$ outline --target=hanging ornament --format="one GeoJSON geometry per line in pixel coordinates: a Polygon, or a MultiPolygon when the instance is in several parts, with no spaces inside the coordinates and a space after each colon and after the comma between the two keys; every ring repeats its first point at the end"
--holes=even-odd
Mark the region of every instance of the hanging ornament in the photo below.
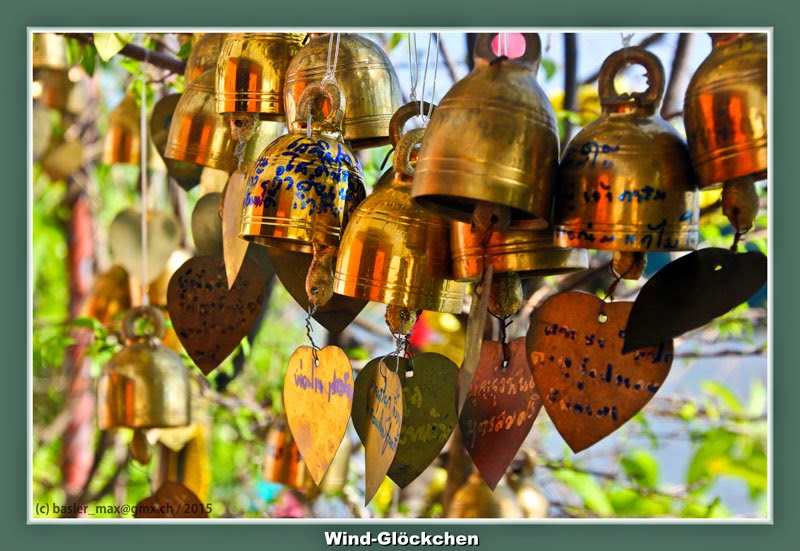
{"type": "Polygon", "coordinates": [[[154,106],[150,121],[150,136],[154,146],[164,162],[168,175],[177,181],[182,188],[188,191],[199,184],[203,167],[192,162],[179,161],[165,157],[165,153],[167,145],[171,123],[179,101],[182,96],[181,94],[169,94],[158,100],[154,106]]]}
{"type": "Polygon", "coordinates": [[[198,256],[223,256],[222,220],[220,216],[220,205],[222,193],[218,192],[213,192],[204,195],[199,198],[192,212],[191,219],[192,236],[198,256]]]}
{"type": "Polygon", "coordinates": [[[640,47],[627,47],[613,53],[603,62],[599,77],[599,94],[603,112],[601,116],[578,133],[567,147],[558,172],[558,189],[555,203],[556,245],[614,251],[613,270],[619,277],[636,280],[642,275],[646,261],[645,252],[691,250],[697,246],[698,212],[696,186],[686,144],[674,129],[656,114],[664,89],[664,72],[660,61],[655,55],[640,47]],[[644,92],[618,94],[613,81],[618,72],[630,63],[645,67],[649,86],[644,92]]]}
{"type": "Polygon", "coordinates": [[[593,445],[619,428],[643,408],[661,387],[669,372],[673,359],[672,339],[663,341],[656,347],[624,355],[625,329],[633,302],[606,302],[594,295],[582,292],[569,292],[553,296],[533,312],[527,338],[527,352],[535,383],[548,414],[558,431],[573,451],[577,453],[593,445]]]}
{"type": "Polygon", "coordinates": [[[83,147],[81,141],[77,140],[66,140],[50,148],[41,160],[42,169],[52,181],[65,181],[78,171],[83,165],[83,147]]]}
{"type": "Polygon", "coordinates": [[[224,361],[236,348],[249,331],[261,312],[265,291],[265,282],[262,272],[255,263],[245,260],[236,283],[229,290],[223,258],[217,256],[199,256],[188,260],[170,279],[167,304],[171,319],[177,335],[189,355],[206,376],[224,361]]]}
{"type": "Polygon", "coordinates": [[[265,454],[262,469],[262,476],[267,481],[284,485],[300,490],[313,491],[315,486],[290,430],[288,423],[284,415],[278,415],[271,424],[267,432],[265,454]]]}
{"type": "Polygon", "coordinates": [[[150,237],[145,244],[141,220],[143,212],[137,209],[130,208],[122,211],[114,218],[109,229],[110,254],[113,260],[124,267],[130,274],[141,274],[146,265],[146,284],[150,283],[162,273],[170,257],[179,246],[182,238],[182,229],[176,217],[171,213],[164,211],[148,211],[144,214],[146,221],[145,231],[150,237]]]}
{"type": "Polygon", "coordinates": [[[210,505],[202,502],[194,493],[185,486],[176,482],[166,482],[151,496],[138,502],[134,510],[134,518],[208,518],[210,505]]]}
{"type": "MultiPolygon", "coordinates": [[[[458,366],[446,357],[435,353],[416,354],[412,359],[401,357],[385,359],[390,364],[397,362],[403,397],[402,422],[395,455],[386,474],[400,487],[404,488],[419,476],[435,460],[450,437],[457,421],[455,392],[458,376],[458,366]]],[[[369,421],[368,412],[368,391],[376,369],[384,359],[373,359],[361,370],[355,382],[352,417],[354,426],[362,442],[366,442],[366,438],[369,421]]]]}
{"type": "Polygon", "coordinates": [[[522,510],[517,502],[516,497],[506,486],[500,486],[494,490],[490,489],[477,473],[473,473],[468,480],[454,495],[447,513],[447,518],[522,518],[522,510]]]}
{"type": "Polygon", "coordinates": [[[81,311],[81,316],[95,318],[103,325],[107,325],[119,315],[131,307],[131,294],[129,277],[128,272],[121,266],[115,265],[96,277],[91,290],[85,299],[81,311]]]}
{"type": "Polygon", "coordinates": [[[522,57],[515,59],[493,55],[490,44],[493,33],[482,33],[477,36],[474,56],[475,66],[472,72],[450,89],[431,118],[428,133],[421,149],[411,195],[419,203],[449,218],[469,222],[484,215],[495,229],[505,229],[510,219],[537,219],[539,227],[546,227],[550,218],[553,188],[559,153],[557,126],[553,108],[536,80],[541,54],[541,44],[537,33],[525,34],[526,50],[522,57]]]}
{"type": "Polygon", "coordinates": [[[299,346],[290,359],[284,380],[283,397],[287,420],[301,454],[315,483],[319,484],[332,461],[345,435],[352,407],[354,377],[351,364],[345,353],[339,347],[327,346],[318,350],[311,341],[312,346],[299,346]]]}
{"type": "Polygon", "coordinates": [[[459,424],[465,446],[479,472],[491,489],[495,488],[530,431],[542,405],[542,401],[533,381],[526,356],[524,338],[518,338],[509,343],[492,341],[484,342],[481,350],[479,366],[470,386],[464,407],[459,418],[459,424]]]}
{"type": "Polygon", "coordinates": [[[32,33],[32,80],[34,84],[32,88],[34,99],[50,109],[56,109],[62,111],[69,110],[69,101],[74,84],[69,77],[69,66],[66,53],[66,45],[63,37],[53,33],[32,33]]]}
{"type": "Polygon", "coordinates": [[[226,33],[194,33],[192,39],[192,48],[186,63],[186,67],[184,71],[184,84],[187,85],[208,70],[216,70],[218,60],[221,48],[226,36],[226,33]]]}
{"type": "Polygon", "coordinates": [[[132,93],[128,93],[110,114],[108,126],[103,142],[101,160],[102,164],[129,164],[136,165],[140,163],[141,140],[139,118],[139,108],[136,98],[132,93]]]}

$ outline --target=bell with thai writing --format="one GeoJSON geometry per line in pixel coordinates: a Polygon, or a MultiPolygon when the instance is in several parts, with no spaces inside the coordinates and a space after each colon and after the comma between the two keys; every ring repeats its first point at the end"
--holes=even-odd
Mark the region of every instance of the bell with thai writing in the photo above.
{"type": "Polygon", "coordinates": [[[221,48],[216,69],[216,113],[232,115],[256,114],[261,120],[286,121],[284,113],[284,92],[287,70],[292,59],[299,50],[306,37],[306,33],[228,33],[221,48]]]}
{"type": "Polygon", "coordinates": [[[164,319],[160,312],[152,307],[147,306],[130,309],[123,320],[122,327],[126,344],[103,368],[97,385],[98,425],[101,430],[119,427],[124,427],[137,429],[182,426],[190,424],[190,387],[188,371],[178,354],[164,347],[160,340],[164,335],[164,319]],[[146,321],[150,326],[136,327],[146,321]]]}
{"type": "Polygon", "coordinates": [[[140,109],[133,94],[126,94],[123,99],[112,111],[109,118],[109,123],[103,141],[101,162],[105,164],[131,164],[135,165],[139,164],[140,148],[140,109]]]}
{"type": "Polygon", "coordinates": [[[226,33],[194,33],[192,39],[193,45],[184,70],[184,83],[187,85],[208,70],[216,70],[217,63],[222,44],[225,39],[226,33]]]}
{"type": "Polygon", "coordinates": [[[698,237],[698,193],[687,146],[677,132],[656,113],[664,91],[664,69],[658,58],[643,48],[629,47],[612,53],[603,63],[599,77],[599,93],[603,115],[579,132],[568,145],[559,168],[555,207],[555,244],[561,246],[615,251],[613,271],[627,279],[637,279],[643,272],[646,252],[690,250],[696,248],[698,237]],[[649,86],[644,92],[618,93],[613,80],[621,69],[632,64],[644,66],[649,86]]]}
{"type": "Polygon", "coordinates": [[[477,206],[485,203],[506,209],[511,219],[534,219],[539,227],[548,227],[552,205],[552,195],[558,163],[559,143],[556,120],[552,106],[536,79],[541,57],[541,43],[537,33],[525,33],[526,49],[522,57],[515,59],[494,56],[490,44],[493,33],[482,33],[477,36],[474,56],[475,68],[449,90],[432,116],[420,153],[411,196],[422,205],[448,218],[470,222],[477,206]]]}
{"type": "Polygon", "coordinates": [[[745,231],[751,227],[759,208],[754,182],[767,178],[768,164],[768,98],[767,94],[768,52],[767,35],[763,33],[711,33],[712,51],[695,72],[687,88],[684,103],[684,121],[690,154],[701,188],[715,188],[723,184],[723,210],[737,230],[745,231]]]}
{"type": "Polygon", "coordinates": [[[395,148],[393,176],[391,183],[379,186],[355,211],[343,234],[334,277],[334,291],[340,294],[403,307],[412,310],[429,310],[456,313],[461,312],[467,285],[453,281],[451,274],[449,242],[450,225],[447,220],[424,209],[411,199],[410,194],[414,173],[410,160],[411,152],[420,144],[425,129],[412,130],[398,139],[399,130],[411,116],[420,110],[418,102],[412,102],[400,109],[392,120],[395,148]]]}
{"type": "Polygon", "coordinates": [[[310,39],[292,60],[287,70],[285,103],[287,120],[292,121],[298,112],[299,100],[307,85],[322,79],[327,74],[328,64],[335,65],[334,77],[347,101],[342,127],[344,137],[355,150],[389,144],[389,124],[393,115],[403,103],[402,91],[394,68],[388,56],[378,44],[367,38],[355,33],[337,33],[331,41],[331,34],[323,34],[310,39]]]}
{"type": "Polygon", "coordinates": [[[285,416],[278,415],[267,430],[265,455],[262,470],[262,476],[266,481],[282,484],[296,489],[309,490],[315,488],[314,482],[301,456],[285,416]]]}
{"type": "Polygon", "coordinates": [[[230,127],[227,121],[215,111],[214,70],[208,70],[188,84],[175,109],[170,126],[164,157],[175,160],[189,162],[231,173],[237,164],[234,154],[235,145],[231,136],[230,127]]]}

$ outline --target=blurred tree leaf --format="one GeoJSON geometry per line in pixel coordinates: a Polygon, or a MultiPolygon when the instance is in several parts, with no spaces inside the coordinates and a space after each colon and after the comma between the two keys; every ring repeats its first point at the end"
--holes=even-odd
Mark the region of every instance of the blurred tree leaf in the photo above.
{"type": "Polygon", "coordinates": [[[719,383],[714,381],[703,381],[701,384],[701,388],[705,394],[707,394],[718,399],[720,405],[724,404],[731,412],[740,412],[742,408],[738,399],[731,391],[731,390],[719,383]]]}
{"type": "Polygon", "coordinates": [[[94,33],[94,42],[97,52],[101,59],[106,62],[122,50],[124,46],[130,42],[131,37],[131,33],[94,33]]]}
{"type": "Polygon", "coordinates": [[[639,486],[652,489],[656,487],[659,479],[659,467],[657,461],[652,455],[645,451],[640,449],[636,449],[625,453],[620,460],[620,464],[625,474],[639,486]]]}
{"type": "Polygon", "coordinates": [[[565,468],[554,472],[555,478],[562,481],[582,498],[586,508],[602,516],[610,516],[614,514],[614,509],[607,495],[596,479],[590,475],[565,468]]]}

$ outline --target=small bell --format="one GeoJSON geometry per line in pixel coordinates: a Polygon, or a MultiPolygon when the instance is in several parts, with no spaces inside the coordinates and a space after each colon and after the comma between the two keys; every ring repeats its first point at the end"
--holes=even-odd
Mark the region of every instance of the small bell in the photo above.
{"type": "Polygon", "coordinates": [[[393,139],[396,149],[394,160],[393,178],[390,184],[378,186],[374,193],[358,206],[344,232],[334,276],[334,291],[343,295],[400,306],[413,310],[429,310],[456,313],[461,312],[466,290],[466,285],[452,281],[449,244],[450,225],[448,221],[427,211],[412,201],[410,194],[414,173],[410,160],[411,153],[423,138],[424,129],[411,130],[398,140],[397,136],[405,123],[419,111],[419,102],[412,102],[400,109],[392,120],[393,139]]]}
{"type": "Polygon", "coordinates": [[[44,69],[67,70],[69,67],[67,59],[66,45],[63,37],[53,33],[34,33],[32,36],[33,45],[32,52],[32,64],[34,71],[40,69],[44,69]]]}
{"type": "Polygon", "coordinates": [[[723,182],[723,210],[737,230],[745,231],[751,227],[758,210],[758,199],[754,185],[755,181],[766,179],[768,167],[768,98],[767,94],[768,54],[767,34],[762,33],[711,33],[712,51],[696,71],[687,88],[684,103],[684,121],[690,154],[701,188],[718,187],[723,182]]]}
{"type": "Polygon", "coordinates": [[[313,480],[305,465],[291,432],[285,416],[281,415],[276,418],[267,431],[265,455],[262,470],[262,476],[266,481],[282,484],[296,489],[307,490],[315,488],[313,480]]]}
{"type": "Polygon", "coordinates": [[[300,49],[306,34],[302,33],[229,33],[222,44],[216,69],[216,112],[222,114],[256,114],[263,120],[284,121],[284,92],[287,70],[291,60],[300,49]]]}
{"type": "Polygon", "coordinates": [[[209,70],[190,82],[186,87],[175,109],[164,154],[165,158],[189,162],[231,173],[236,165],[233,143],[228,122],[214,111],[214,70],[209,70]]]}
{"type": "Polygon", "coordinates": [[[522,511],[516,501],[515,495],[504,485],[500,486],[493,492],[478,473],[473,473],[465,485],[460,488],[453,497],[447,514],[447,518],[522,518],[522,511]]]}
{"type": "Polygon", "coordinates": [[[558,175],[558,186],[555,205],[555,244],[562,246],[615,251],[613,267],[617,274],[627,279],[638,279],[644,269],[645,253],[651,251],[691,250],[696,247],[698,236],[698,196],[687,145],[674,129],[656,114],[664,89],[664,69],[658,58],[643,48],[628,47],[611,54],[602,65],[599,78],[599,92],[603,114],[574,137],[563,156],[558,175]],[[628,64],[638,64],[646,69],[649,86],[643,93],[619,94],[614,85],[614,76],[628,64]]]}
{"type": "Polygon", "coordinates": [[[32,34],[33,44],[32,55],[33,81],[34,85],[32,89],[34,98],[39,100],[49,108],[63,110],[67,108],[73,85],[68,73],[69,67],[66,55],[66,46],[63,37],[52,33],[36,33],[32,34]]]}
{"type": "Polygon", "coordinates": [[[140,109],[135,98],[132,94],[127,94],[110,114],[109,123],[103,142],[102,163],[107,164],[139,164],[140,148],[140,109]]]}
{"type": "Polygon", "coordinates": [[[98,382],[98,425],[101,430],[119,427],[138,429],[189,425],[190,421],[190,388],[188,372],[179,355],[163,346],[160,339],[164,336],[164,319],[160,312],[152,307],[137,307],[128,311],[122,325],[126,345],[104,366],[98,382]],[[153,329],[145,329],[140,335],[135,328],[135,323],[146,318],[153,325],[153,329]]]}
{"type": "Polygon", "coordinates": [[[452,219],[470,222],[476,207],[484,202],[508,209],[512,219],[536,219],[538,227],[546,227],[550,218],[553,188],[558,164],[559,144],[555,114],[547,96],[535,80],[541,57],[541,44],[538,34],[525,34],[526,48],[524,55],[517,59],[494,56],[490,45],[491,33],[480,33],[477,38],[474,56],[475,68],[448,91],[431,119],[419,156],[411,196],[422,205],[452,219]]]}
{"type": "Polygon", "coordinates": [[[168,175],[176,180],[183,189],[188,191],[199,184],[204,167],[191,162],[180,161],[164,157],[172,119],[182,94],[170,94],[160,99],[154,106],[151,116],[149,129],[152,142],[164,162],[168,175]]]}
{"type": "Polygon", "coordinates": [[[221,48],[226,36],[226,33],[194,33],[192,49],[186,63],[186,67],[184,71],[184,83],[187,85],[208,70],[216,70],[217,63],[221,48]]]}
{"type": "Polygon", "coordinates": [[[393,115],[402,104],[402,93],[398,78],[391,62],[381,47],[367,38],[354,33],[340,33],[333,41],[336,53],[329,55],[331,44],[331,34],[324,34],[310,39],[291,61],[287,70],[285,103],[287,120],[294,120],[299,109],[300,97],[308,85],[322,79],[326,74],[331,59],[336,59],[334,77],[347,101],[342,127],[345,138],[355,150],[386,145],[389,141],[389,124],[393,115]]]}

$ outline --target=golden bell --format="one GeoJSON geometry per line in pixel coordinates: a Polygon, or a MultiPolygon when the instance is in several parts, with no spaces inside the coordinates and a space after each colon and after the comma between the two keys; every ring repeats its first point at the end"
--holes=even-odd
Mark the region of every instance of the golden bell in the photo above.
{"type": "Polygon", "coordinates": [[[599,77],[599,93],[603,115],[579,132],[570,143],[560,165],[555,207],[555,243],[559,246],[620,251],[624,255],[658,251],[695,249],[698,237],[698,194],[686,144],[674,129],[656,114],[664,89],[664,70],[658,58],[643,48],[629,47],[611,54],[603,63],[599,77]],[[619,70],[630,64],[642,65],[646,70],[649,86],[643,93],[619,94],[613,83],[619,70]]]}
{"type": "Polygon", "coordinates": [[[103,164],[139,164],[140,154],[140,108],[133,94],[126,94],[122,101],[112,111],[109,118],[109,124],[103,141],[102,160],[103,164]]]}
{"type": "Polygon", "coordinates": [[[247,172],[247,188],[243,209],[240,237],[262,244],[312,254],[314,243],[338,248],[342,231],[356,207],[366,196],[360,163],[341,138],[340,127],[344,104],[344,100],[335,84],[327,83],[307,87],[299,113],[304,122],[312,110],[312,104],[324,94],[335,107],[324,120],[315,115],[310,130],[295,123],[289,134],[280,137],[269,145],[247,172]]]}
{"type": "MultiPolygon", "coordinates": [[[[446,220],[429,212],[412,201],[410,194],[414,171],[409,162],[411,151],[421,142],[424,128],[407,132],[396,145],[394,160],[393,179],[389,185],[381,185],[356,209],[344,232],[334,275],[334,292],[348,296],[405,307],[410,310],[430,310],[454,313],[461,313],[466,290],[465,285],[451,280],[449,243],[450,225],[446,220]]],[[[408,112],[419,113],[418,102],[409,103],[397,113],[403,124],[408,120],[408,112]]]]}
{"type": "Polygon", "coordinates": [[[476,206],[484,202],[509,208],[512,219],[536,219],[538,227],[546,227],[550,218],[555,177],[558,165],[559,143],[555,114],[547,96],[535,80],[540,61],[541,45],[538,34],[526,33],[526,52],[519,59],[495,58],[490,47],[491,33],[480,33],[477,38],[474,57],[475,68],[448,91],[431,119],[419,156],[411,196],[425,207],[449,218],[469,222],[476,206]]]}
{"type": "Polygon", "coordinates": [[[41,69],[50,69],[65,70],[69,68],[67,60],[66,44],[63,37],[53,33],[34,33],[32,36],[33,40],[32,57],[32,65],[34,70],[41,69]]]}
{"type": "Polygon", "coordinates": [[[265,480],[298,489],[309,490],[315,488],[313,480],[301,456],[297,445],[293,437],[285,416],[281,415],[276,418],[267,430],[265,455],[262,470],[262,475],[265,480]]]}
{"type": "Polygon", "coordinates": [[[97,393],[98,411],[98,425],[101,430],[118,427],[145,428],[182,426],[190,424],[190,387],[188,371],[178,354],[164,347],[160,340],[164,334],[164,318],[157,309],[148,306],[130,309],[123,320],[123,334],[126,340],[124,348],[115,354],[104,367],[98,381],[97,393]],[[134,323],[147,318],[154,326],[152,330],[144,330],[142,334],[136,332],[134,323]]]}
{"type": "Polygon", "coordinates": [[[402,91],[394,67],[386,54],[380,46],[367,38],[354,33],[340,33],[333,40],[333,51],[329,57],[331,34],[324,34],[311,39],[292,60],[287,70],[285,103],[287,120],[292,121],[296,116],[301,95],[308,85],[322,79],[327,73],[328,62],[336,59],[334,76],[347,102],[343,124],[344,137],[355,150],[389,144],[389,124],[393,115],[402,104],[402,91]],[[336,50],[338,38],[338,55],[336,50]]]}
{"type": "Polygon", "coordinates": [[[229,124],[222,116],[217,114],[214,108],[214,71],[210,69],[189,83],[175,108],[163,157],[180,161],[185,161],[231,173],[235,167],[234,144],[232,139],[229,124]]]}
{"type": "Polygon", "coordinates": [[[194,163],[165,158],[164,154],[166,149],[171,123],[176,108],[182,94],[170,94],[161,98],[154,106],[151,115],[149,129],[152,143],[164,162],[168,175],[177,181],[180,186],[187,191],[198,185],[202,176],[203,167],[194,163]]]}
{"type": "Polygon", "coordinates": [[[522,510],[516,502],[516,498],[506,485],[501,485],[493,492],[478,473],[473,473],[468,480],[454,495],[447,513],[447,518],[521,518],[522,510]]]}
{"type": "Polygon", "coordinates": [[[187,85],[208,70],[216,70],[216,67],[222,44],[226,35],[225,33],[194,33],[192,49],[186,63],[186,67],[184,71],[184,83],[187,85]]]}
{"type": "Polygon", "coordinates": [[[282,121],[286,119],[284,112],[284,91],[286,80],[287,69],[293,57],[300,49],[303,42],[306,37],[306,33],[228,33],[221,48],[216,69],[216,112],[225,114],[238,113],[257,113],[262,120],[282,121]]]}
{"type": "Polygon", "coordinates": [[[712,51],[695,72],[687,88],[684,103],[684,121],[690,154],[701,188],[718,187],[720,183],[750,175],[755,180],[766,179],[768,166],[767,57],[767,35],[760,33],[710,33],[712,40],[712,51]]]}
{"type": "Polygon", "coordinates": [[[588,255],[586,250],[558,247],[553,244],[553,234],[551,229],[534,229],[531,220],[521,220],[513,223],[506,231],[493,231],[484,249],[479,233],[472,232],[470,224],[462,222],[452,222],[451,243],[454,276],[458,281],[479,281],[484,268],[484,258],[492,264],[494,273],[517,272],[521,278],[540,277],[566,274],[588,268],[588,255]]]}

